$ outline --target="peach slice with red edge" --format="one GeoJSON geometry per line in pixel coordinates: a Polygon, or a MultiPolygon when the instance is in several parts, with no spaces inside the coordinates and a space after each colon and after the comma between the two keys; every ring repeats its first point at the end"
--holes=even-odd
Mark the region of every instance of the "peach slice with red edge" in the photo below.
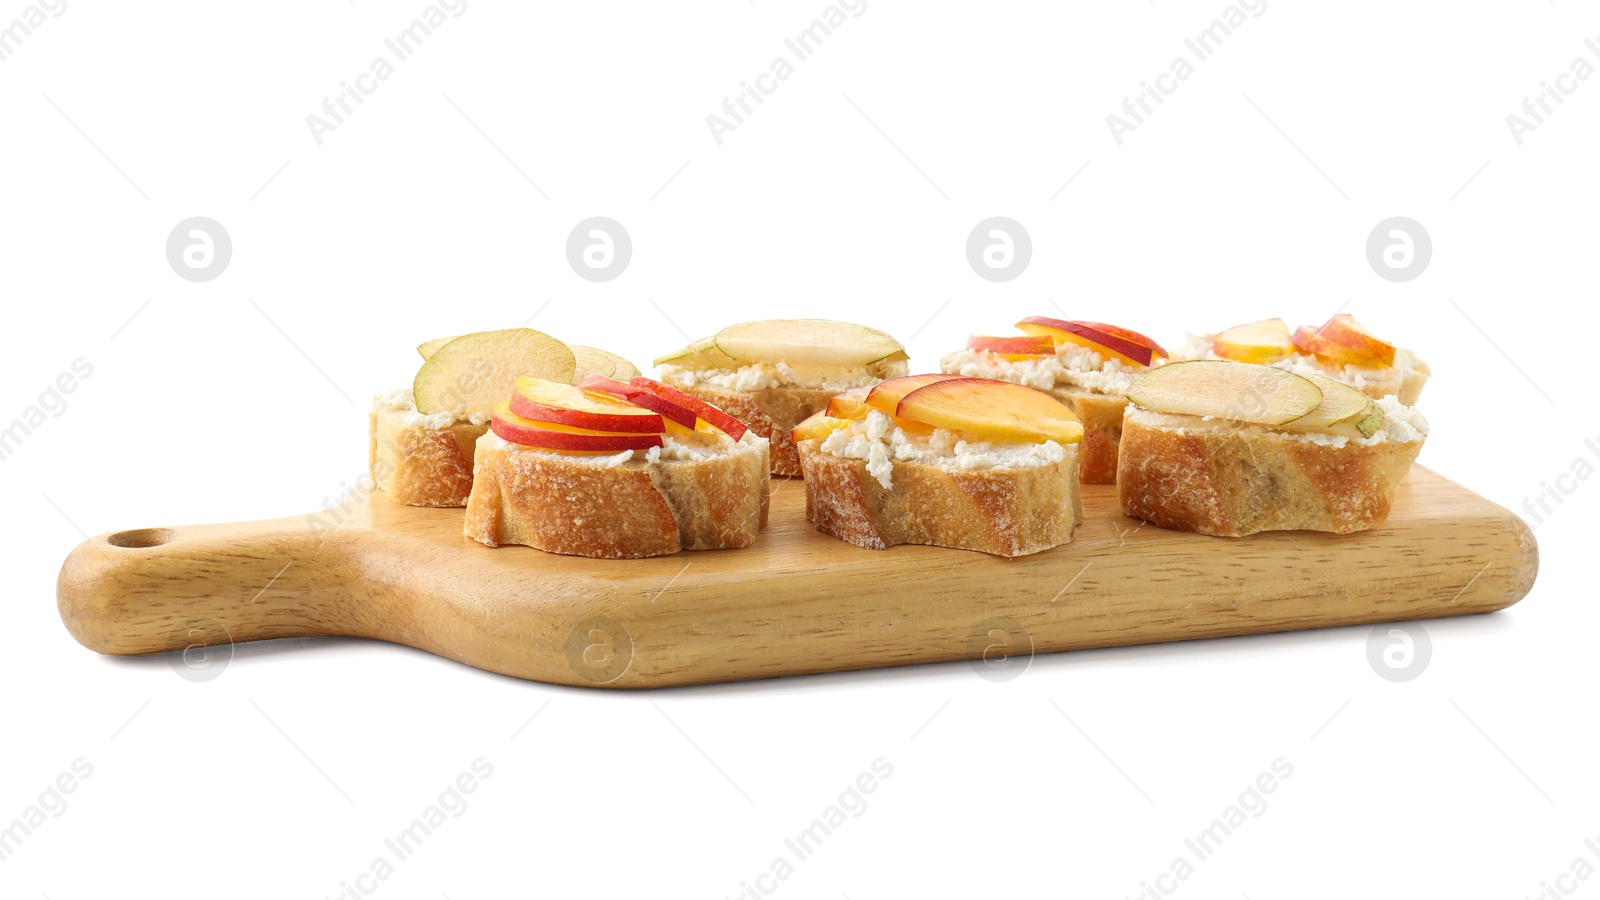
{"type": "Polygon", "coordinates": [[[626,450],[641,450],[663,446],[662,434],[601,432],[558,423],[530,420],[517,415],[511,411],[510,402],[498,404],[493,411],[490,427],[494,434],[509,442],[530,447],[554,450],[620,452],[626,450]]]}
{"type": "Polygon", "coordinates": [[[1014,357],[1054,355],[1055,351],[1055,340],[1051,335],[1038,335],[1008,336],[974,335],[970,336],[966,346],[967,349],[984,351],[1014,357]]]}
{"type": "Polygon", "coordinates": [[[1348,313],[1338,313],[1319,329],[1303,327],[1296,330],[1293,340],[1297,347],[1333,362],[1365,368],[1384,368],[1393,366],[1396,352],[1395,346],[1378,339],[1348,313]]]}
{"type": "Polygon", "coordinates": [[[1131,330],[1103,323],[1071,321],[1035,316],[1019,321],[1016,327],[1030,335],[1048,335],[1057,343],[1072,343],[1094,351],[1104,356],[1130,365],[1149,366],[1156,360],[1170,355],[1156,342],[1147,336],[1131,330]]]}
{"type": "Polygon", "coordinates": [[[1213,341],[1213,350],[1219,357],[1241,362],[1261,364],[1269,363],[1290,355],[1295,349],[1289,329],[1280,317],[1234,326],[1219,333],[1213,341]]]}
{"type": "Polygon", "coordinates": [[[1040,443],[1046,441],[1073,443],[1083,440],[1083,428],[1077,417],[1064,403],[1036,389],[1008,382],[971,378],[955,378],[930,382],[907,392],[898,403],[897,414],[901,418],[952,431],[967,439],[1040,443]]]}
{"type": "Polygon", "coordinates": [[[671,386],[644,376],[637,376],[631,380],[631,384],[677,404],[693,410],[698,418],[717,428],[736,441],[741,439],[748,429],[744,423],[709,403],[671,386]]]}
{"type": "Polygon", "coordinates": [[[530,377],[518,378],[508,407],[513,414],[528,420],[566,425],[587,430],[617,433],[658,434],[663,431],[663,417],[659,414],[612,395],[583,390],[578,387],[530,377]]]}
{"type": "Polygon", "coordinates": [[[930,373],[926,374],[903,376],[886,380],[873,387],[867,395],[865,401],[868,405],[889,415],[894,416],[902,399],[913,391],[935,382],[966,378],[955,374],[930,373]]]}
{"type": "Polygon", "coordinates": [[[836,395],[829,400],[824,411],[828,417],[843,419],[864,419],[873,408],[866,400],[871,388],[856,388],[836,395]]]}
{"type": "Polygon", "coordinates": [[[618,397],[637,406],[656,412],[664,419],[691,430],[695,428],[698,416],[695,410],[643,388],[600,375],[590,375],[581,381],[578,386],[581,390],[597,392],[618,397]]]}

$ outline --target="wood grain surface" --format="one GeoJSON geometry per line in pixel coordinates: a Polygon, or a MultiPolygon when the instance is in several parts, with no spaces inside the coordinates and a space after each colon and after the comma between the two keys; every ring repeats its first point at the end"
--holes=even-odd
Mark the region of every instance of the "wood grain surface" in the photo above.
{"type": "Polygon", "coordinates": [[[1431,471],[1415,466],[1402,487],[1386,524],[1352,536],[1292,531],[1229,540],[1161,530],[1121,515],[1112,486],[1084,486],[1084,519],[1072,544],[1013,561],[968,551],[909,546],[871,552],[818,533],[805,521],[803,482],[775,478],[771,525],[752,548],[614,561],[554,555],[523,547],[487,548],[462,537],[462,511],[403,507],[375,494],[337,524],[326,514],[258,522],[116,532],[86,541],[68,556],[58,581],[59,614],[77,641],[104,654],[141,654],[232,642],[317,635],[355,636],[405,644],[490,671],[547,682],[584,686],[657,687],[1011,655],[1491,612],[1512,605],[1530,590],[1538,568],[1534,536],[1515,515],[1431,471]]]}

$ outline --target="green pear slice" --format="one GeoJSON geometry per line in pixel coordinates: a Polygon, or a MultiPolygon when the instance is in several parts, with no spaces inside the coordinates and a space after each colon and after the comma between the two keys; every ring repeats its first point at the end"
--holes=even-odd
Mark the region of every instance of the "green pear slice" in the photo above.
{"type": "Polygon", "coordinates": [[[454,340],[456,336],[446,336],[427,341],[417,347],[417,351],[425,361],[446,344],[454,340]]]}
{"type": "Polygon", "coordinates": [[[669,365],[689,369],[716,369],[737,368],[739,363],[717,349],[715,336],[698,340],[683,348],[652,360],[654,366],[669,365]]]}
{"type": "Polygon", "coordinates": [[[714,339],[716,348],[739,363],[778,363],[834,367],[863,366],[905,351],[902,345],[891,336],[879,330],[856,324],[817,319],[777,319],[746,322],[724,328],[714,339]]]}
{"type": "Polygon", "coordinates": [[[625,382],[641,374],[633,364],[621,356],[600,349],[577,345],[569,345],[575,359],[575,370],[571,383],[576,384],[589,375],[599,375],[625,382]]]}
{"type": "Polygon", "coordinates": [[[1164,413],[1216,418],[1275,427],[1302,418],[1322,404],[1323,394],[1317,384],[1297,374],[1274,367],[1222,360],[1194,360],[1170,363],[1152,369],[1138,376],[1127,391],[1129,400],[1141,407],[1164,413]]]}
{"type": "Polygon", "coordinates": [[[1283,430],[1290,432],[1315,432],[1359,438],[1371,437],[1382,426],[1383,414],[1372,399],[1355,388],[1324,376],[1308,373],[1304,375],[1322,390],[1323,400],[1314,410],[1304,416],[1283,425],[1283,430]]]}
{"type": "Polygon", "coordinates": [[[414,381],[414,393],[418,411],[424,414],[452,412],[468,416],[489,414],[510,396],[519,377],[532,377],[569,384],[576,369],[574,352],[560,341],[534,329],[519,328],[474,333],[458,337],[441,346],[424,362],[414,381]]]}

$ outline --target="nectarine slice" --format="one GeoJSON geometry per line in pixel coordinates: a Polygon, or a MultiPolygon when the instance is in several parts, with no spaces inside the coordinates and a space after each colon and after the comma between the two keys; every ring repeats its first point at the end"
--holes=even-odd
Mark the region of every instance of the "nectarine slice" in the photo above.
{"type": "Polygon", "coordinates": [[[895,415],[901,400],[909,393],[927,385],[940,381],[960,379],[965,377],[954,374],[929,373],[918,375],[910,375],[886,380],[873,387],[866,397],[866,404],[891,416],[895,415]]]}
{"type": "Polygon", "coordinates": [[[1124,363],[1139,366],[1149,366],[1155,359],[1168,357],[1168,353],[1155,341],[1137,332],[1103,323],[1071,321],[1035,316],[1017,323],[1018,328],[1031,335],[1049,335],[1058,343],[1073,343],[1124,363]]]}
{"type": "Polygon", "coordinates": [[[931,382],[906,393],[897,406],[897,415],[901,418],[952,431],[967,439],[1025,442],[1053,441],[1068,443],[1082,441],[1083,428],[1076,416],[1065,404],[1038,390],[1009,382],[970,378],[956,378],[931,382]]]}
{"type": "Polygon", "coordinates": [[[1392,344],[1379,340],[1349,314],[1341,313],[1335,315],[1316,332],[1321,349],[1315,352],[1336,362],[1367,368],[1391,367],[1394,363],[1396,348],[1392,344]]]}
{"type": "Polygon", "coordinates": [[[974,335],[970,336],[966,346],[970,349],[985,351],[1010,356],[1033,356],[1054,355],[1056,343],[1052,336],[1043,334],[1037,335],[1009,336],[974,335]]]}
{"type": "Polygon", "coordinates": [[[643,388],[600,375],[588,375],[577,386],[583,390],[600,392],[618,397],[640,407],[651,410],[661,415],[665,421],[672,422],[690,430],[695,429],[698,417],[695,411],[643,388]]]}
{"type": "Polygon", "coordinates": [[[509,403],[502,403],[494,408],[490,428],[496,435],[509,442],[544,449],[576,451],[601,451],[616,452],[664,446],[661,434],[612,433],[583,429],[563,424],[530,420],[512,413],[509,403]]]}
{"type": "Polygon", "coordinates": [[[718,408],[700,399],[667,384],[642,376],[637,376],[629,382],[636,387],[642,388],[679,405],[693,410],[698,418],[721,430],[734,440],[740,440],[748,429],[745,424],[718,408]]]}
{"type": "Polygon", "coordinates": [[[584,390],[569,384],[562,384],[535,378],[523,377],[518,380],[509,404],[510,412],[529,420],[566,425],[584,429],[607,432],[657,434],[663,431],[661,415],[610,394],[584,390]]]}
{"type": "Polygon", "coordinates": [[[1247,363],[1269,363],[1291,354],[1295,348],[1288,328],[1281,317],[1257,322],[1234,326],[1219,333],[1213,341],[1213,350],[1219,357],[1247,363]]]}

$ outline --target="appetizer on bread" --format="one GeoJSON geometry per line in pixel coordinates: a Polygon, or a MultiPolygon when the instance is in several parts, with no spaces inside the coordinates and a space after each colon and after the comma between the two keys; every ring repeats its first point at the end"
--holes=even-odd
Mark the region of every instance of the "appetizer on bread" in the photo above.
{"type": "Polygon", "coordinates": [[[1142,334],[1111,325],[1030,316],[1016,324],[1026,335],[1020,337],[972,335],[966,348],[942,357],[941,370],[948,373],[1013,382],[1045,391],[1072,409],[1082,424],[1081,475],[1083,483],[1108,484],[1115,481],[1126,389],[1135,376],[1163,362],[1168,353],[1157,343],[1142,334]]]}
{"type": "Polygon", "coordinates": [[[521,544],[556,553],[602,558],[639,558],[692,550],[743,548],[751,544],[768,518],[769,442],[717,408],[660,382],[637,376],[627,383],[594,375],[576,385],[529,377],[519,378],[510,400],[494,408],[489,432],[478,440],[473,484],[466,506],[464,534],[486,545],[521,544]]]}
{"type": "Polygon", "coordinates": [[[1237,326],[1212,335],[1191,335],[1175,359],[1222,359],[1269,365],[1303,374],[1319,374],[1349,384],[1376,400],[1394,394],[1403,405],[1415,405],[1432,370],[1410,350],[1379,340],[1349,314],[1337,314],[1319,328],[1301,326],[1291,333],[1281,317],[1237,326]]]}
{"type": "Polygon", "coordinates": [[[1220,536],[1243,536],[1263,531],[1308,530],[1348,533],[1372,528],[1386,518],[1399,484],[1422,447],[1429,427],[1421,415],[1392,396],[1376,401],[1348,385],[1319,374],[1225,360],[1175,361],[1138,377],[1129,388],[1116,483],[1123,512],[1161,527],[1220,536]]]}
{"type": "Polygon", "coordinates": [[[858,388],[833,398],[825,409],[799,424],[791,433],[804,469],[808,519],[820,530],[862,547],[879,550],[900,543],[935,545],[1014,557],[1035,553],[1069,542],[1081,516],[1079,456],[1084,430],[1070,409],[1043,392],[1011,383],[943,374],[896,377],[871,388],[858,388]]]}
{"type": "Polygon", "coordinates": [[[417,348],[424,361],[411,387],[376,396],[369,417],[369,471],[376,485],[394,501],[406,505],[430,507],[464,507],[471,490],[476,442],[489,430],[493,409],[522,374],[569,383],[595,374],[624,379],[638,376],[637,368],[620,356],[590,347],[570,346],[534,329],[518,328],[439,338],[425,342],[417,348]]]}
{"type": "Polygon", "coordinates": [[[661,380],[729,412],[771,442],[773,475],[800,476],[803,470],[789,432],[802,420],[824,408],[831,396],[853,388],[868,387],[908,372],[907,356],[901,344],[886,333],[860,325],[815,319],[780,319],[739,323],[656,360],[661,380]]]}

